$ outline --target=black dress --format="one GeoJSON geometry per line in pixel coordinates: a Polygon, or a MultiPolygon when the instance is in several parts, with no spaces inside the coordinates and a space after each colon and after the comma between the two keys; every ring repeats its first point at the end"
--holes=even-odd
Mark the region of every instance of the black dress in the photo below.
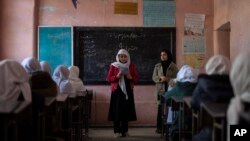
{"type": "Polygon", "coordinates": [[[108,119],[110,121],[133,121],[137,120],[135,109],[134,97],[133,90],[132,90],[130,85],[130,81],[125,77],[125,81],[128,98],[127,101],[125,95],[122,91],[119,85],[118,84],[118,88],[114,91],[111,92],[111,97],[109,110],[108,119]]]}

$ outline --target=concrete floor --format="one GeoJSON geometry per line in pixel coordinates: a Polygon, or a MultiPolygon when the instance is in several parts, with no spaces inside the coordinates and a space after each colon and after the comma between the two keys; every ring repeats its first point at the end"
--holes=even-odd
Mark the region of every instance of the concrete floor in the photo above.
{"type": "Polygon", "coordinates": [[[132,141],[164,141],[160,134],[155,133],[155,128],[143,127],[132,127],[134,128],[129,128],[129,130],[128,132],[130,136],[129,137],[125,137],[115,138],[114,136],[113,129],[111,128],[90,128],[89,130],[88,137],[85,139],[88,141],[111,141],[115,140],[132,141]]]}

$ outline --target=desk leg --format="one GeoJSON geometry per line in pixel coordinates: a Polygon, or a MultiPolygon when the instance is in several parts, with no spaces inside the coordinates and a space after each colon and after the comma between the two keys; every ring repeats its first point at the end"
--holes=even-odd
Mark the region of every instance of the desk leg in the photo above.
{"type": "MultiPolygon", "coordinates": [[[[212,141],[216,141],[216,129],[214,124],[213,124],[212,137],[212,141]]],[[[215,123],[215,119],[213,119],[213,123],[215,123]]]]}

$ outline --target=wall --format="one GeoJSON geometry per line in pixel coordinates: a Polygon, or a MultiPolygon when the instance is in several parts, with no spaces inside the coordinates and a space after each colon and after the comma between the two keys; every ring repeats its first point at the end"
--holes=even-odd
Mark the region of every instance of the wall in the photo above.
{"type": "Polygon", "coordinates": [[[0,14],[1,12],[0,33],[0,60],[5,58],[9,58],[14,59],[20,61],[24,59],[24,58],[28,56],[32,56],[34,51],[34,42],[35,44],[34,35],[35,31],[34,24],[34,9],[35,5],[34,0],[17,0],[13,1],[5,0],[1,0],[1,7],[0,14]]]}
{"type": "Polygon", "coordinates": [[[206,42],[206,47],[205,62],[209,57],[213,55],[213,1],[211,0],[175,0],[176,4],[176,17],[177,37],[177,43],[176,41],[177,48],[176,52],[178,66],[181,66],[185,61],[185,59],[182,53],[183,51],[182,43],[183,39],[184,31],[184,25],[185,15],[186,13],[205,14],[205,23],[204,23],[206,42]]]}
{"type": "MultiPolygon", "coordinates": [[[[249,26],[250,22],[250,19],[248,18],[250,14],[250,1],[248,0],[237,0],[239,1],[231,0],[214,0],[214,9],[216,9],[214,15],[215,19],[214,22],[215,32],[216,32],[218,27],[219,27],[227,22],[230,22],[230,30],[231,28],[230,35],[230,57],[232,61],[233,61],[237,54],[241,52],[250,51],[250,39],[249,41],[250,34],[250,30],[249,26]],[[221,12],[220,8],[224,11],[229,11],[227,12],[221,12]]],[[[219,46],[216,48],[220,48],[219,46]]]]}
{"type": "Polygon", "coordinates": [[[71,0],[40,0],[40,13],[39,17],[40,25],[57,25],[90,26],[142,26],[142,0],[138,0],[138,11],[138,15],[122,15],[113,13],[114,1],[136,2],[137,0],[78,0],[78,5],[77,9],[74,8],[71,0]]]}

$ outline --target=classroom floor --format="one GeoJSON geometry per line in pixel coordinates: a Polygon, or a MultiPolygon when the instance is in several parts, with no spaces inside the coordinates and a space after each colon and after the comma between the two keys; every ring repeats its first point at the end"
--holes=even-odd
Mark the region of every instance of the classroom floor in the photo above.
{"type": "Polygon", "coordinates": [[[115,141],[119,140],[124,141],[162,141],[165,139],[161,138],[161,135],[156,133],[155,132],[155,128],[143,127],[132,127],[134,128],[129,128],[128,134],[129,132],[129,137],[123,137],[115,138],[113,133],[113,129],[111,128],[90,128],[89,130],[88,137],[86,137],[86,141],[115,141]]]}

